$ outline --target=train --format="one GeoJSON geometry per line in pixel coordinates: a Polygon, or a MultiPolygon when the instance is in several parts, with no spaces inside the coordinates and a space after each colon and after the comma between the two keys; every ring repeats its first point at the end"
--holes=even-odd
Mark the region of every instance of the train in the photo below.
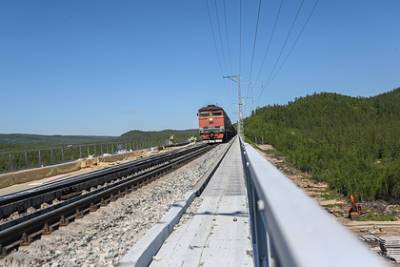
{"type": "Polygon", "coordinates": [[[222,107],[214,105],[207,105],[207,106],[200,108],[197,113],[199,124],[200,140],[211,143],[214,142],[225,142],[229,140],[236,135],[236,131],[231,122],[227,114],[222,107]]]}

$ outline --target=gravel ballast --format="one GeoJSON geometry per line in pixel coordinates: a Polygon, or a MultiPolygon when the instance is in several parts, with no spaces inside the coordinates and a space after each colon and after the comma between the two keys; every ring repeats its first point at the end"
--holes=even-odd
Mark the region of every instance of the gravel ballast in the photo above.
{"type": "Polygon", "coordinates": [[[26,247],[20,247],[19,251],[12,253],[0,262],[0,266],[115,266],[129,248],[139,240],[164,214],[174,202],[180,200],[187,191],[191,190],[199,180],[212,166],[215,161],[227,148],[228,144],[222,144],[180,168],[136,190],[100,209],[54,232],[50,235],[45,236],[26,247]]]}

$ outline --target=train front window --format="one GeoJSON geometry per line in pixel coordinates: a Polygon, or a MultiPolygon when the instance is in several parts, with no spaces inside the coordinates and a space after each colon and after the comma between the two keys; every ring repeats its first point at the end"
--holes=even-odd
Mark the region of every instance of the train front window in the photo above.
{"type": "Polygon", "coordinates": [[[216,116],[222,116],[222,112],[220,111],[216,111],[211,113],[213,114],[211,115],[216,116]]]}
{"type": "Polygon", "coordinates": [[[200,112],[200,117],[205,117],[209,116],[209,113],[207,112],[200,112]]]}

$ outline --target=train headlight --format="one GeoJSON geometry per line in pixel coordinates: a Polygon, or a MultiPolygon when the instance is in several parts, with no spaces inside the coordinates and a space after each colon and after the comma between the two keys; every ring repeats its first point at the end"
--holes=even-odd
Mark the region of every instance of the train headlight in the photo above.
{"type": "Polygon", "coordinates": [[[209,122],[213,122],[213,118],[209,118],[209,122]]]}

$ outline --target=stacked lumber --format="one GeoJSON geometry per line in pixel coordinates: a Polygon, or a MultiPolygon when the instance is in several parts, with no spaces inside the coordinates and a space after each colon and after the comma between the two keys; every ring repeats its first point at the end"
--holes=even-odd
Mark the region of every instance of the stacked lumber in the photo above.
{"type": "Polygon", "coordinates": [[[396,261],[396,262],[400,262],[400,236],[384,236],[379,238],[379,243],[381,250],[382,254],[387,257],[396,261]]]}

